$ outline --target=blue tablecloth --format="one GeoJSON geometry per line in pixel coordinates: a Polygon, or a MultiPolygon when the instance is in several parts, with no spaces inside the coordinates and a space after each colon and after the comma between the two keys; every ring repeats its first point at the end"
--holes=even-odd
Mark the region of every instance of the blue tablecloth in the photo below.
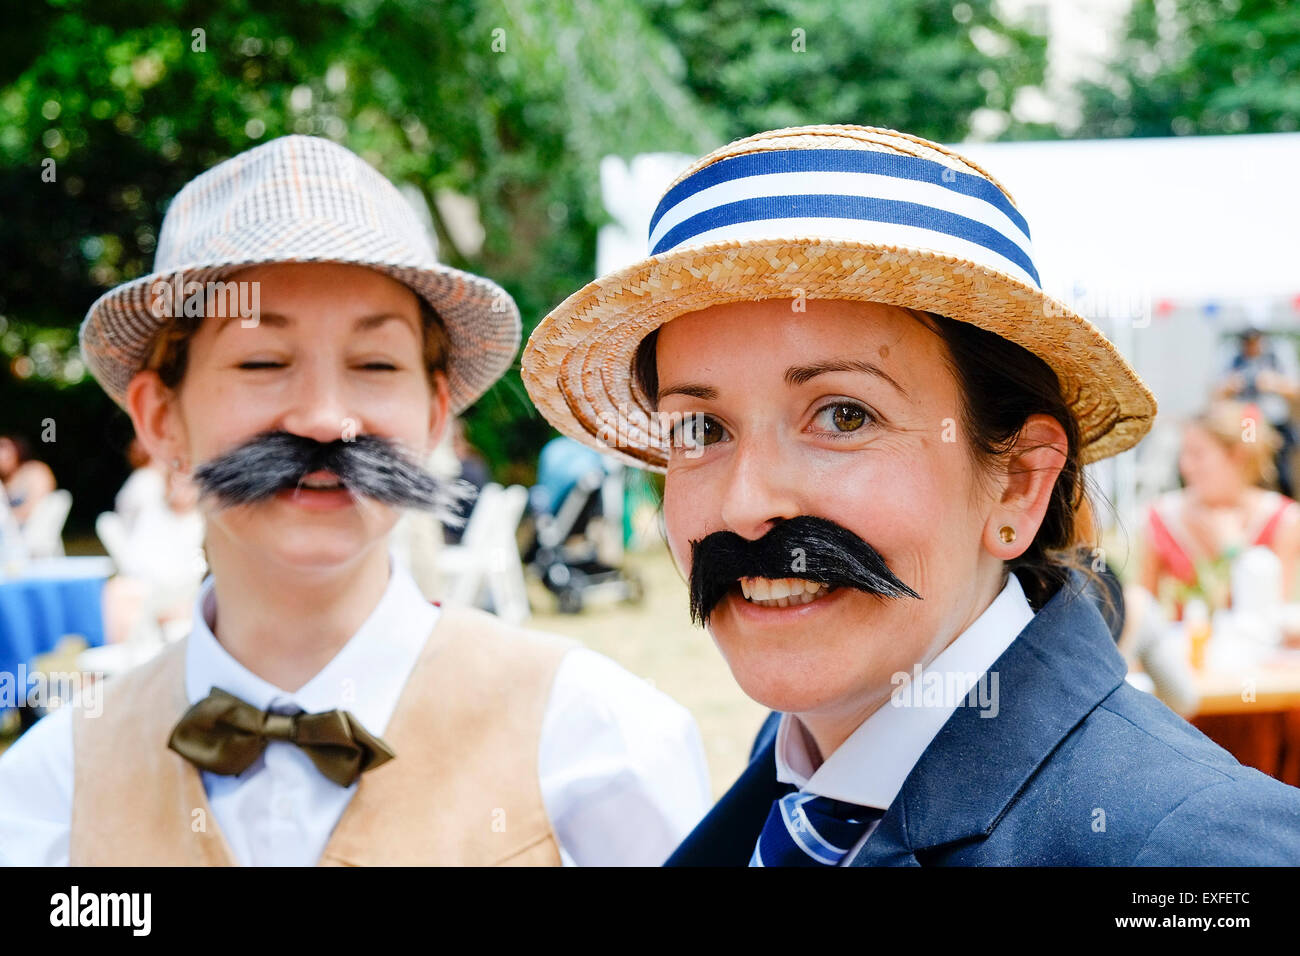
{"type": "Polygon", "coordinates": [[[15,673],[19,664],[31,666],[34,658],[53,650],[60,638],[68,634],[80,634],[93,647],[104,643],[102,595],[106,577],[79,577],[75,578],[25,578],[0,582],[0,671],[15,673]]]}

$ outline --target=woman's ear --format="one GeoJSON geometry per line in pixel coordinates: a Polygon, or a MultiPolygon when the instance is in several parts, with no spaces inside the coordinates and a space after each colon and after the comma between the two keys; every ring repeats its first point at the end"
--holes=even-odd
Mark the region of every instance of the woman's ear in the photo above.
{"type": "Polygon", "coordinates": [[[175,393],[163,383],[156,371],[146,370],[137,373],[128,384],[126,395],[126,409],[131,419],[137,437],[153,459],[170,467],[172,461],[181,460],[181,471],[188,469],[188,441],[177,405],[175,393]]]}
{"type": "Polygon", "coordinates": [[[438,371],[433,374],[430,410],[430,422],[428,444],[430,450],[436,448],[443,437],[450,420],[450,396],[448,379],[443,371],[438,371]]]}
{"type": "Polygon", "coordinates": [[[1044,518],[1058,477],[1067,459],[1068,439],[1063,427],[1054,417],[1044,414],[1035,414],[1028,417],[1007,457],[1006,472],[1001,481],[1002,492],[1000,500],[994,504],[982,533],[985,549],[1003,561],[1014,559],[1025,552],[1033,540],[1044,518]]]}

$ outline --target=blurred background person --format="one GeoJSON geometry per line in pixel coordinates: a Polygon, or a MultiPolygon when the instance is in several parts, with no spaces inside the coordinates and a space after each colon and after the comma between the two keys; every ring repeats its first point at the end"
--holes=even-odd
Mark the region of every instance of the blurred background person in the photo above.
{"type": "Polygon", "coordinates": [[[1139,583],[1147,592],[1158,597],[1180,620],[1183,605],[1190,594],[1199,593],[1213,609],[1227,605],[1228,568],[1237,555],[1251,546],[1266,546],[1278,556],[1282,567],[1283,600],[1291,594],[1296,560],[1300,552],[1300,507],[1289,497],[1270,488],[1277,483],[1276,452],[1282,441],[1257,406],[1238,402],[1217,402],[1184,426],[1178,466],[1185,486],[1162,494],[1148,507],[1143,529],[1146,538],[1139,583]]]}
{"type": "MultiPolygon", "coordinates": [[[[1206,657],[1207,642],[1220,640],[1216,612],[1231,604],[1233,613],[1261,609],[1239,606],[1241,594],[1233,594],[1232,565],[1246,548],[1265,547],[1279,559],[1281,602],[1292,599],[1297,557],[1300,553],[1300,508],[1293,499],[1275,490],[1283,440],[1260,405],[1220,400],[1184,426],[1178,465],[1185,487],[1157,497],[1145,514],[1139,584],[1126,592],[1129,616],[1135,623],[1131,645],[1159,695],[1172,707],[1186,714],[1196,727],[1243,762],[1293,785],[1300,783],[1300,710],[1274,705],[1240,713],[1205,706],[1203,675],[1216,672],[1216,665],[1206,657]],[[1171,618],[1184,622],[1184,628],[1169,627],[1171,618]]],[[[1266,368],[1258,372],[1259,390],[1275,385],[1269,378],[1276,373],[1266,368]]],[[[1257,337],[1247,348],[1252,364],[1261,354],[1257,337]]],[[[1250,378],[1250,363],[1239,375],[1250,378]]],[[[1225,639],[1233,644],[1231,627],[1225,639]]]]}
{"type": "Polygon", "coordinates": [[[12,434],[0,436],[0,476],[13,518],[21,526],[43,498],[56,489],[57,483],[50,467],[42,461],[33,458],[30,445],[22,436],[12,434]]]}
{"type": "Polygon", "coordinates": [[[207,569],[203,550],[204,520],[197,506],[198,491],[187,475],[160,467],[139,453],[134,439],[127,455],[136,468],[116,496],[116,513],[102,515],[97,528],[119,571],[108,584],[105,603],[105,635],[110,644],[136,636],[167,637],[179,633],[188,626],[194,600],[207,569]]]}
{"type": "MultiPolygon", "coordinates": [[[[1270,488],[1276,483],[1276,450],[1282,440],[1252,404],[1218,400],[1183,426],[1177,465],[1184,487],[1159,495],[1146,510],[1140,532],[1138,577],[1124,589],[1125,623],[1119,645],[1132,667],[1139,663],[1159,695],[1170,707],[1191,718],[1198,708],[1198,693],[1191,661],[1170,622],[1185,620],[1184,613],[1192,601],[1203,602],[1196,614],[1212,613],[1229,605],[1232,561],[1249,547],[1262,546],[1273,552],[1281,562],[1281,601],[1291,596],[1297,557],[1300,552],[1300,508],[1294,500],[1270,488]]],[[[1237,750],[1216,736],[1217,740],[1247,762],[1252,760],[1237,750]]]]}
{"type": "Polygon", "coordinates": [[[1224,375],[1215,390],[1215,397],[1257,404],[1267,421],[1278,434],[1280,441],[1275,453],[1276,483],[1281,492],[1291,498],[1295,495],[1290,455],[1296,443],[1291,421],[1292,415],[1291,401],[1300,395],[1300,372],[1291,343],[1265,335],[1259,328],[1249,327],[1241,333],[1237,352],[1231,358],[1224,375]]]}

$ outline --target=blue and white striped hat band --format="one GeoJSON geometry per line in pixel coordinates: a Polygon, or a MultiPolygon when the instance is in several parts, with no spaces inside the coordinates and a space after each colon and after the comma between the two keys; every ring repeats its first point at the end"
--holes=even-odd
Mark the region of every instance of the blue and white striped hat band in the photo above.
{"type": "Polygon", "coordinates": [[[679,181],[663,198],[652,217],[649,242],[652,256],[681,247],[731,239],[767,238],[773,235],[804,235],[878,243],[949,249],[973,261],[1008,273],[1038,288],[1040,281],[1033,262],[1029,226],[1002,191],[985,179],[925,158],[857,149],[803,149],[751,153],[716,162],[679,181]]]}
{"type": "Polygon", "coordinates": [[[539,411],[561,432],[632,465],[663,471],[670,446],[651,397],[642,393],[632,369],[637,347],[650,332],[679,316],[724,303],[798,297],[879,302],[969,322],[1020,345],[1045,361],[1057,375],[1064,398],[1078,421],[1084,464],[1129,449],[1147,433],[1157,409],[1151,393],[1103,335],[1084,318],[1042,291],[1028,224],[1003,186],[978,166],[938,144],[891,130],[851,126],[818,126],[761,133],[722,147],[693,164],[664,194],[650,222],[648,258],[598,279],[567,298],[538,325],[523,350],[522,379],[539,411]]]}

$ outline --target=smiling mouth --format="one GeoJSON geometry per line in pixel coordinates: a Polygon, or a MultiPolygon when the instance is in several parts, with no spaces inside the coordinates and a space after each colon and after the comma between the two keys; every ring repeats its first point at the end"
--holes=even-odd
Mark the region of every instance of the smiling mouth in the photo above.
{"type": "Polygon", "coordinates": [[[758,577],[741,577],[739,583],[743,596],[748,603],[761,607],[781,608],[808,604],[830,593],[833,589],[822,583],[799,578],[784,578],[774,579],[758,577]]]}
{"type": "Polygon", "coordinates": [[[329,471],[317,471],[304,476],[299,482],[298,487],[306,490],[323,491],[341,490],[344,486],[338,476],[329,471]]]}

